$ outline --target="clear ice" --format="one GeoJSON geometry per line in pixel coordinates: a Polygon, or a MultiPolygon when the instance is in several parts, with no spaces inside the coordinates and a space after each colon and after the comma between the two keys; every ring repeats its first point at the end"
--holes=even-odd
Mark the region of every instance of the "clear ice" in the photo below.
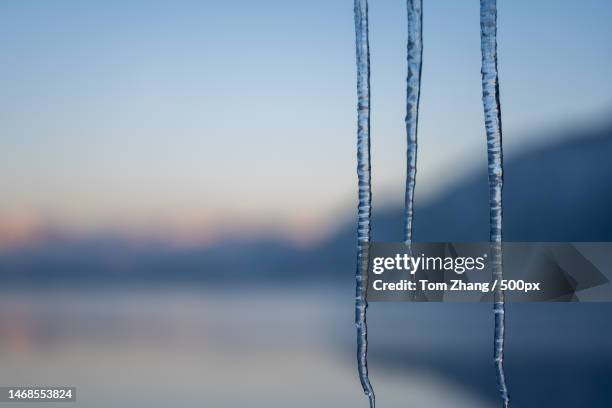
{"type": "MultiPolygon", "coordinates": [[[[502,133],[497,60],[497,7],[496,0],[480,0],[480,11],[482,67],[482,79],[483,101],[487,142],[489,193],[490,221],[490,238],[492,252],[493,278],[497,279],[501,278],[503,273],[501,244],[502,240],[502,203],[503,169],[502,133]]],[[[496,291],[494,301],[494,361],[499,391],[504,408],[509,406],[509,398],[503,363],[504,353],[505,307],[503,292],[496,291]]]]}
{"type": "Polygon", "coordinates": [[[367,266],[371,226],[371,200],[370,125],[370,63],[368,29],[368,17],[367,0],[355,0],[354,7],[356,38],[357,81],[357,103],[358,119],[357,144],[358,206],[357,242],[358,247],[356,277],[355,322],[357,332],[357,351],[358,373],[364,393],[368,397],[371,408],[375,407],[375,399],[374,392],[368,377],[367,356],[367,329],[366,316],[368,304],[366,299],[367,277],[367,266]]]}
{"type": "Polygon", "coordinates": [[[423,48],[422,37],[422,0],[407,0],[408,39],[407,44],[407,88],[406,115],[405,119],[407,139],[407,166],[405,195],[404,240],[406,244],[410,244],[412,240],[414,205],[414,196],[416,176],[418,111],[419,107],[422,63],[422,52],[423,48]]]}

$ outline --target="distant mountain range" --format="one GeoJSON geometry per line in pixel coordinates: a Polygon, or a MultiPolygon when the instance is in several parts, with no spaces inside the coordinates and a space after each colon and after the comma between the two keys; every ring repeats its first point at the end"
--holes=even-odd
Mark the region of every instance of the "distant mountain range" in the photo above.
{"type": "MultiPolygon", "coordinates": [[[[351,222],[314,247],[304,249],[271,239],[224,242],[205,248],[179,249],[159,244],[135,244],[115,238],[43,241],[20,249],[0,253],[0,275],[4,283],[100,282],[162,282],[224,284],[266,282],[283,278],[300,281],[316,276],[340,279],[351,279],[355,253],[355,225],[351,222]]],[[[554,144],[533,149],[508,158],[505,163],[504,211],[504,240],[509,241],[612,241],[612,124],[598,129],[572,133],[554,144]]],[[[415,241],[486,241],[488,237],[488,183],[484,170],[467,176],[430,203],[415,209],[415,241]]],[[[376,241],[399,241],[402,237],[402,208],[388,208],[376,213],[373,220],[373,236],[376,241]]]]}
{"type": "MultiPolygon", "coordinates": [[[[612,241],[612,216],[609,211],[612,204],[612,124],[596,130],[570,133],[559,142],[520,153],[504,161],[504,240],[510,241],[612,241]]],[[[414,241],[488,241],[488,183],[486,173],[484,169],[453,186],[428,205],[415,210],[414,241]]],[[[403,222],[401,208],[392,208],[375,215],[373,222],[374,239],[380,241],[401,241],[403,222]]],[[[337,239],[343,240],[354,233],[348,226],[337,239]]]]}

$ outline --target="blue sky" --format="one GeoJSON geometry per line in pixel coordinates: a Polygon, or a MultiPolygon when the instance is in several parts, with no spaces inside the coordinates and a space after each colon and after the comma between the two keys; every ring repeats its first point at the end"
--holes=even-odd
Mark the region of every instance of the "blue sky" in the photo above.
{"type": "MultiPolygon", "coordinates": [[[[0,190],[0,222],[36,219],[79,231],[115,230],[196,230],[205,235],[223,231],[257,231],[264,228],[297,235],[310,235],[331,220],[353,215],[355,191],[355,107],[354,28],[351,1],[157,1],[7,1],[0,2],[0,190]]],[[[543,141],[533,139],[537,134],[596,121],[612,110],[612,68],[612,3],[608,1],[557,1],[499,0],[500,79],[506,152],[543,141]]],[[[486,163],[480,94],[479,1],[424,0],[424,57],[417,201],[424,201],[463,174],[486,163]]],[[[405,135],[404,128],[406,18],[404,1],[370,1],[372,68],[374,205],[403,197],[405,135]]]]}

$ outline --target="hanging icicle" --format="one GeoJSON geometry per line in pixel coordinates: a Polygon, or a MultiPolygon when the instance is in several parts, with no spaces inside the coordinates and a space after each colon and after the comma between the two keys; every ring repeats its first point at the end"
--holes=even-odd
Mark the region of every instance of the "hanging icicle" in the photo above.
{"type": "Polygon", "coordinates": [[[369,400],[371,408],[375,407],[375,396],[368,377],[367,356],[367,325],[366,321],[367,303],[366,296],[367,280],[367,266],[371,226],[371,206],[370,141],[370,63],[368,29],[368,19],[367,0],[355,0],[354,5],[356,41],[358,116],[357,147],[358,201],[358,217],[357,234],[358,246],[356,278],[355,321],[357,332],[357,357],[359,378],[364,391],[369,400]]]}
{"type": "Polygon", "coordinates": [[[423,43],[422,42],[422,0],[407,0],[408,39],[407,44],[407,86],[406,115],[405,119],[407,138],[407,163],[405,197],[404,242],[409,245],[412,241],[414,204],[414,196],[416,177],[417,149],[417,139],[418,117],[420,94],[423,43]]]}
{"type": "MultiPolygon", "coordinates": [[[[497,13],[496,0],[481,0],[480,5],[482,68],[481,67],[482,79],[483,101],[487,139],[490,220],[490,238],[492,253],[493,279],[499,279],[503,276],[501,244],[502,240],[502,204],[503,170],[502,133],[497,61],[497,13]]],[[[509,407],[509,398],[503,363],[504,349],[505,315],[505,306],[503,292],[499,290],[495,292],[494,305],[494,360],[500,396],[504,407],[509,407]]]]}

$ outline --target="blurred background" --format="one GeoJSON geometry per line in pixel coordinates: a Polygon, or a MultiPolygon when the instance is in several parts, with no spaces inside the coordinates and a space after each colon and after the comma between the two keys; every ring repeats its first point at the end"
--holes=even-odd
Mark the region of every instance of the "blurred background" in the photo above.
{"type": "MultiPolygon", "coordinates": [[[[353,5],[351,1],[109,1],[103,2],[4,0],[0,8],[0,385],[75,385],[78,403],[65,406],[114,407],[345,407],[366,406],[355,368],[354,289],[356,186],[356,109],[353,5]]],[[[498,1],[499,61],[505,156],[505,239],[509,241],[612,241],[612,163],[612,3],[605,0],[567,1],[498,1]]],[[[425,0],[424,8],[424,55],[414,240],[421,241],[487,241],[488,235],[486,148],[481,99],[478,1],[425,0]]],[[[490,407],[499,405],[492,359],[493,313],[488,304],[373,304],[369,305],[370,372],[380,406],[490,407]]],[[[506,367],[513,407],[609,407],[612,363],[612,307],[608,304],[511,304],[507,306],[506,367]]],[[[401,241],[405,164],[405,1],[370,2],[370,38],[372,58],[372,142],[374,238],[379,241],[401,241]]]]}

